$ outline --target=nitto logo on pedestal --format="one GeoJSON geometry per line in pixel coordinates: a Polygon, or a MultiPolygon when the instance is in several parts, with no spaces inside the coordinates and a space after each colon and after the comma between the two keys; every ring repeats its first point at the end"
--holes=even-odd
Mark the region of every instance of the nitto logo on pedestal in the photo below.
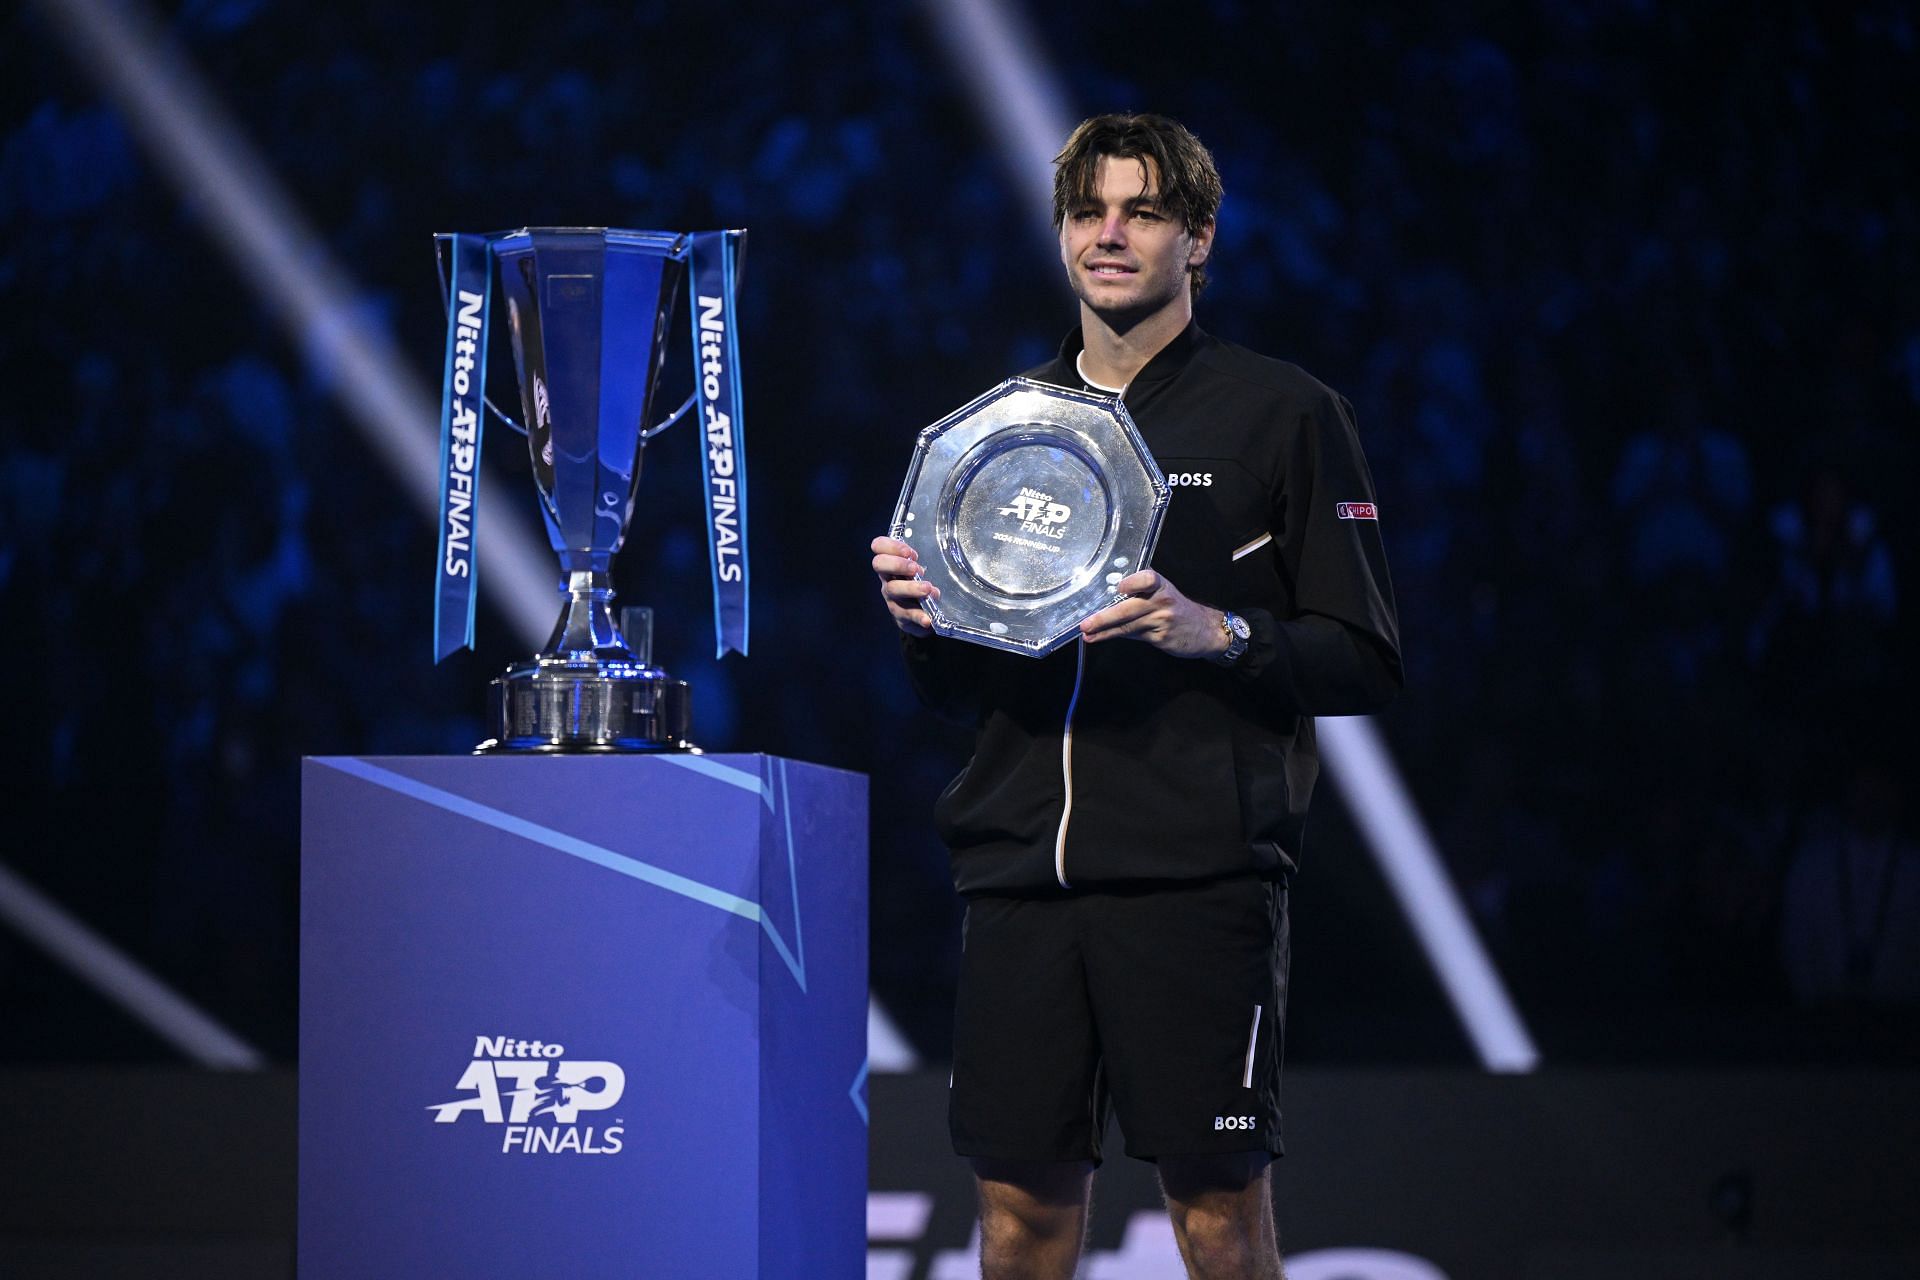
{"type": "Polygon", "coordinates": [[[454,1086],[473,1096],[429,1106],[436,1124],[452,1124],[467,1112],[477,1112],[485,1124],[503,1126],[502,1153],[570,1153],[588,1155],[616,1154],[622,1150],[623,1122],[616,1118],[602,1128],[597,1123],[579,1124],[581,1112],[604,1113],[622,1098],[625,1082],[624,1069],[611,1061],[563,1060],[565,1047],[558,1043],[477,1035],[471,1061],[454,1086]]]}

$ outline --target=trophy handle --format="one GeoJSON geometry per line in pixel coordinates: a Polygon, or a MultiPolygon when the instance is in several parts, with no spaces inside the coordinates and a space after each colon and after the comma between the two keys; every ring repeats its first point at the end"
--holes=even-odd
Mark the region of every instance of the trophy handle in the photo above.
{"type": "MultiPolygon", "coordinates": [[[[698,392],[690,392],[685,401],[666,418],[654,426],[641,431],[640,439],[644,443],[676,424],[692,408],[698,392]]],[[[528,434],[527,429],[502,411],[484,394],[482,398],[486,408],[491,411],[500,422],[524,437],[528,434]]]]}
{"type": "Polygon", "coordinates": [[[500,410],[490,399],[483,394],[482,398],[485,408],[491,411],[497,420],[523,437],[528,435],[527,428],[500,410]]]}
{"type": "Polygon", "coordinates": [[[672,426],[684,416],[694,404],[698,390],[690,392],[685,401],[673,413],[656,425],[643,431],[640,438],[643,442],[649,440],[672,426]]]}
{"type": "MultiPolygon", "coordinates": [[[[676,424],[692,407],[697,397],[697,387],[676,410],[656,425],[641,432],[640,439],[644,443],[676,424]]],[[[451,237],[436,234],[436,265],[439,275],[445,305],[450,308],[452,303],[445,249],[451,237]]],[[[482,404],[501,423],[523,437],[529,436],[527,428],[497,407],[482,388],[482,404]]]]}

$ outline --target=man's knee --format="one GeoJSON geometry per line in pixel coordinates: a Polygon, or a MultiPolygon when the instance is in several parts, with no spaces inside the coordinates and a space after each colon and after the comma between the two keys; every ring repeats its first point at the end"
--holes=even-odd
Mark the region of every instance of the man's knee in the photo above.
{"type": "Polygon", "coordinates": [[[1084,1162],[1063,1163],[974,1160],[973,1165],[979,1192],[984,1237],[1051,1239],[1065,1233],[1077,1235],[1083,1226],[1092,1169],[1084,1162]]]}
{"type": "Polygon", "coordinates": [[[1272,1214],[1268,1156],[1260,1152],[1217,1156],[1164,1158],[1160,1160],[1161,1179],[1172,1223],[1197,1276],[1278,1276],[1278,1252],[1272,1214]]]}
{"type": "Polygon", "coordinates": [[[1171,1209],[1195,1275],[1202,1277],[1229,1276],[1265,1276],[1271,1268],[1264,1265],[1276,1249],[1264,1219],[1257,1214],[1241,1213],[1214,1203],[1202,1203],[1182,1209],[1171,1209]]]}
{"type": "Polygon", "coordinates": [[[1092,1169],[1086,1162],[1030,1162],[975,1159],[972,1163],[984,1209],[1015,1214],[1023,1219],[1084,1210],[1087,1199],[1092,1169]]]}

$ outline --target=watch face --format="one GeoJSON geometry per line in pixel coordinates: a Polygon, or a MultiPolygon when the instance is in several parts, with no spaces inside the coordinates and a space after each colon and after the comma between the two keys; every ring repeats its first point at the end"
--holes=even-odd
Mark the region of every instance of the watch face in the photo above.
{"type": "Polygon", "coordinates": [[[1114,584],[1149,562],[1169,496],[1166,483],[1120,402],[1016,377],[921,432],[892,526],[892,535],[914,544],[921,554],[922,576],[940,589],[940,597],[925,606],[937,633],[1036,657],[1052,651],[1076,636],[1079,622],[1113,601],[1114,584]]]}
{"type": "Polygon", "coordinates": [[[1233,636],[1237,639],[1244,642],[1250,639],[1250,627],[1245,619],[1235,613],[1227,613],[1226,617],[1227,625],[1233,636]]]}

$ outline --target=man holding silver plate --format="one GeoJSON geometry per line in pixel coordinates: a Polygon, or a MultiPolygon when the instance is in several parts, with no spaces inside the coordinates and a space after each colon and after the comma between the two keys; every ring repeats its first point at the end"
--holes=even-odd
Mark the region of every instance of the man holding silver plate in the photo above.
{"type": "Polygon", "coordinates": [[[1193,1277],[1280,1277],[1267,1163],[1281,1152],[1279,1086],[1288,959],[1287,896],[1318,765],[1312,716],[1368,713],[1386,704],[1402,682],[1397,625],[1372,483],[1347,401],[1296,367],[1216,339],[1194,323],[1222,192],[1211,155],[1183,126],[1162,117],[1124,114],[1085,121],[1056,158],[1054,218],[1080,321],[1056,358],[923,431],[890,534],[872,542],[873,564],[918,694],[932,710],[976,727],[975,756],[936,804],[935,817],[967,905],[949,1127],[979,1179],[985,1276],[1072,1276],[1079,1258],[1107,1114],[1117,1114],[1129,1154],[1157,1162],[1183,1258],[1193,1277]]]}

